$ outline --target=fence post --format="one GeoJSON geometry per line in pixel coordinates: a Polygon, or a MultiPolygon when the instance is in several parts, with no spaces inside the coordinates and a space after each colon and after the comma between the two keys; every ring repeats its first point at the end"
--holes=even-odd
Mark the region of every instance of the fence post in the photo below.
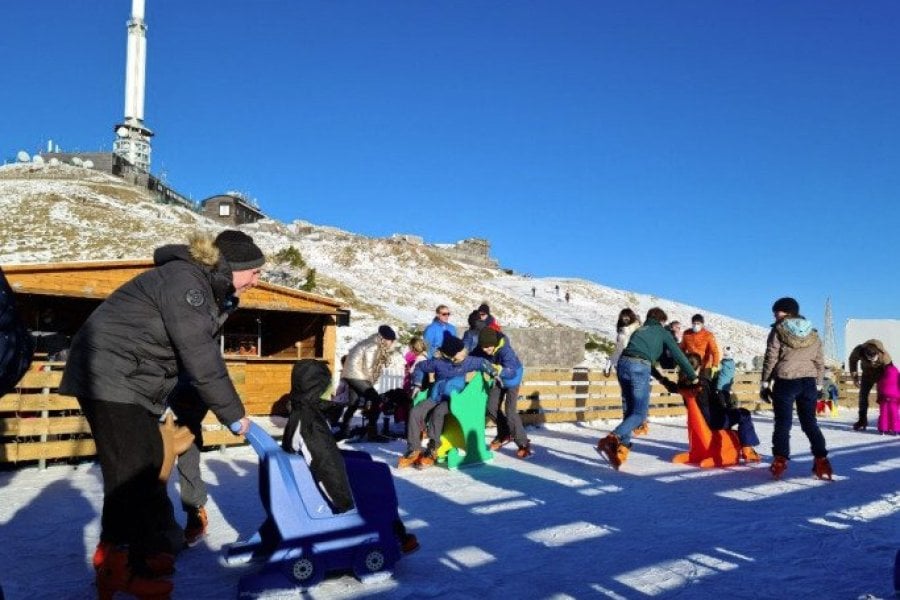
{"type": "MultiPolygon", "coordinates": [[[[44,407],[41,411],[41,418],[45,420],[49,424],[49,396],[51,387],[42,387],[42,393],[45,397],[44,407]]],[[[40,440],[42,444],[42,448],[46,448],[45,444],[48,440],[48,434],[46,430],[40,435],[40,440]]],[[[46,458],[42,455],[39,461],[38,468],[42,470],[46,469],[46,458]]],[[[41,369],[42,372],[50,372],[52,369],[49,364],[45,364],[41,369]]]]}

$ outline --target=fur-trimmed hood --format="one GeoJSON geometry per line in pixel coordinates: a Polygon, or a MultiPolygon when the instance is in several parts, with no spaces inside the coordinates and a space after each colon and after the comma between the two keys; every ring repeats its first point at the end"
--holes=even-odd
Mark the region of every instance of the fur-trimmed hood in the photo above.
{"type": "Polygon", "coordinates": [[[788,317],[779,322],[775,326],[775,330],[781,341],[786,345],[792,348],[803,348],[808,347],[815,343],[818,339],[818,335],[810,321],[801,316],[795,317],[788,317]]]}
{"type": "Polygon", "coordinates": [[[227,261],[223,259],[212,235],[202,232],[195,232],[189,236],[187,244],[172,244],[159,247],[154,252],[153,260],[156,267],[170,262],[179,260],[193,263],[199,266],[208,274],[215,298],[220,306],[224,306],[226,301],[230,302],[234,292],[231,269],[227,261]]]}

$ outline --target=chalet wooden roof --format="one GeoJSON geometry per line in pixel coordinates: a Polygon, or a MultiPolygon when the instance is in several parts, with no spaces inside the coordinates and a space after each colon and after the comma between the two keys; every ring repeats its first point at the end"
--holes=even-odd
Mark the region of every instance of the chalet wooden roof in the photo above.
{"type": "MultiPolygon", "coordinates": [[[[100,299],[104,299],[120,286],[142,272],[154,266],[151,260],[119,260],[115,261],[77,261],[73,262],[3,265],[3,270],[15,293],[100,299]]],[[[244,308],[277,311],[328,314],[334,315],[347,313],[348,309],[337,300],[314,294],[261,281],[257,286],[242,294],[240,306],[244,308]]]]}

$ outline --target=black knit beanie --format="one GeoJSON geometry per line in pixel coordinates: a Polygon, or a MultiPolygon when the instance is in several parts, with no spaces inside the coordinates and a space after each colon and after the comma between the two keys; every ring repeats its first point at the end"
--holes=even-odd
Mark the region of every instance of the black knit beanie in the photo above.
{"type": "Polygon", "coordinates": [[[487,315],[490,315],[490,308],[488,304],[487,303],[483,303],[478,307],[478,311],[479,313],[483,313],[487,315]]]}
{"type": "Polygon", "coordinates": [[[240,231],[234,230],[224,230],[216,237],[215,242],[222,256],[229,264],[232,271],[240,271],[258,268],[264,264],[265,260],[263,253],[250,236],[240,231]]]}
{"type": "Polygon", "coordinates": [[[789,315],[795,316],[799,314],[799,303],[794,299],[790,297],[786,297],[776,300],[772,307],[772,312],[783,312],[789,315]]]}
{"type": "Polygon", "coordinates": [[[392,341],[396,340],[396,334],[394,330],[390,326],[386,325],[381,325],[378,329],[378,333],[383,339],[387,340],[392,341]]]}
{"type": "Polygon", "coordinates": [[[442,343],[439,349],[441,353],[448,357],[453,357],[465,348],[464,342],[450,333],[445,331],[443,337],[442,343]]]}
{"type": "Polygon", "coordinates": [[[486,328],[480,332],[478,342],[479,347],[483,348],[490,347],[496,347],[499,342],[499,334],[494,329],[486,328]]]}

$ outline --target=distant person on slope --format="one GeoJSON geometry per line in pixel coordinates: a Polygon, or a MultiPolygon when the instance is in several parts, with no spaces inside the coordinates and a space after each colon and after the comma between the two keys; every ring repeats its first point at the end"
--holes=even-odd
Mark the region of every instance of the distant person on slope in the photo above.
{"type": "Polygon", "coordinates": [[[424,329],[423,336],[427,349],[427,358],[432,358],[435,352],[443,342],[445,332],[449,332],[452,335],[456,336],[456,327],[449,322],[451,311],[446,305],[442,304],[435,309],[436,315],[431,323],[424,329]]]}
{"type": "Polygon", "coordinates": [[[648,311],[644,324],[633,333],[616,366],[616,370],[625,406],[625,414],[621,423],[610,433],[598,442],[597,450],[607,458],[616,470],[626,461],[630,450],[633,431],[647,420],[649,410],[651,369],[661,356],[664,346],[669,348],[687,381],[694,385],[699,382],[697,374],[670,334],[663,328],[668,316],[661,308],[655,307],[648,311]]]}
{"type": "Polygon", "coordinates": [[[772,450],[774,456],[770,469],[775,479],[780,479],[787,467],[790,456],[790,432],[795,405],[802,430],[809,440],[814,458],[813,473],[820,479],[832,479],[832,468],[827,457],[826,441],[817,423],[815,414],[818,392],[822,387],[824,368],[822,343],[810,321],[799,315],[799,304],[794,298],[785,297],[777,300],[772,308],[775,321],[768,336],[762,371],[760,399],[773,405],[774,417],[773,445],[772,450]]]}
{"type": "Polygon", "coordinates": [[[711,379],[718,367],[721,359],[720,352],[715,337],[709,330],[705,329],[704,318],[702,314],[695,314],[692,318],[692,327],[683,333],[680,349],[686,354],[695,353],[702,357],[702,370],[706,371],[706,376],[711,379]]]}
{"type": "Polygon", "coordinates": [[[886,351],[882,342],[877,339],[871,339],[858,345],[852,350],[848,359],[849,370],[852,376],[854,384],[859,387],[858,406],[859,416],[857,421],[853,426],[853,430],[864,431],[868,425],[867,416],[870,392],[881,377],[885,365],[892,361],[891,357],[886,351]]]}

